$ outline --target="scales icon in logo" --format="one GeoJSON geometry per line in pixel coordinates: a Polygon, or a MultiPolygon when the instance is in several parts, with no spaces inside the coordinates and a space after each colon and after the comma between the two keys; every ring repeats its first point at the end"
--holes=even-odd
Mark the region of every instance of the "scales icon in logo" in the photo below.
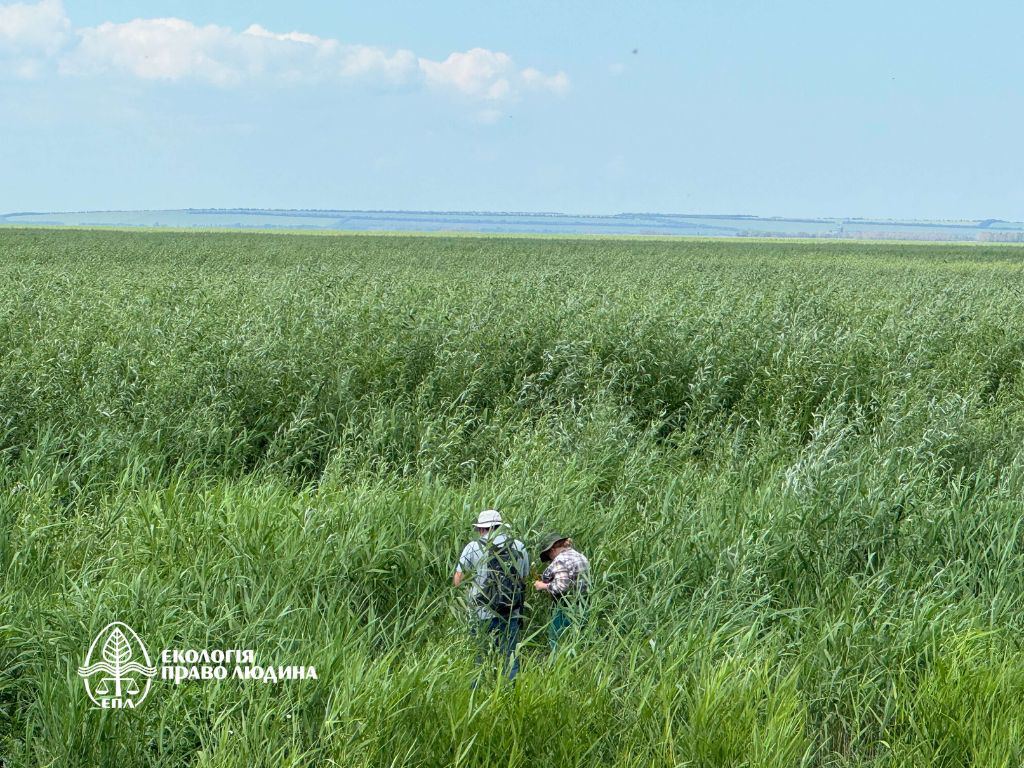
{"type": "Polygon", "coordinates": [[[97,707],[108,709],[121,709],[134,708],[143,701],[149,691],[157,669],[152,664],[147,650],[138,635],[128,626],[121,622],[113,622],[100,631],[89,648],[83,665],[77,672],[83,679],[89,697],[97,707]]]}

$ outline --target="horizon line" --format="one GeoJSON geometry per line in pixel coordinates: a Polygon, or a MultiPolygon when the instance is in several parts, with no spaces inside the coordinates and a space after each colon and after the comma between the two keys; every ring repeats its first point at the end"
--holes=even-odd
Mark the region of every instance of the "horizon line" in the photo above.
{"type": "Polygon", "coordinates": [[[622,211],[611,213],[569,213],[562,211],[546,211],[430,209],[370,208],[266,208],[241,206],[236,207],[120,208],[64,210],[25,210],[0,213],[0,219],[25,216],[99,214],[162,212],[251,213],[273,213],[306,212],[331,214],[340,213],[498,216],[519,216],[581,218],[613,218],[643,216],[652,216],[673,218],[732,219],[801,222],[840,222],[924,224],[1024,224],[1024,220],[1003,219],[994,217],[978,218],[910,218],[842,216],[769,215],[734,213],[696,213],[653,211],[622,211]]]}

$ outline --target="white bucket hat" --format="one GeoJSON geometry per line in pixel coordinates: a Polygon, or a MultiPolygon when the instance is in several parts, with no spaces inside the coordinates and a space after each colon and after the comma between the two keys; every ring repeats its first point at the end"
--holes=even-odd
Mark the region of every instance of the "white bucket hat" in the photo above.
{"type": "Polygon", "coordinates": [[[480,513],[474,527],[479,529],[496,527],[502,525],[502,519],[500,514],[497,510],[489,509],[480,513]]]}

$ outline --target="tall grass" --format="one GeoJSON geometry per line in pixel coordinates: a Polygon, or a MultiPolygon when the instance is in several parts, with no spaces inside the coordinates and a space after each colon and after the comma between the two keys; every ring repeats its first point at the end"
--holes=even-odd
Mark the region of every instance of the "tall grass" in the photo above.
{"type": "Polygon", "coordinates": [[[1024,524],[1022,251],[1013,248],[817,243],[615,241],[4,231],[0,239],[0,756],[10,766],[472,766],[476,765],[773,766],[1017,766],[1024,752],[1024,524]],[[471,691],[472,653],[464,612],[447,581],[472,519],[484,506],[498,506],[531,545],[540,529],[565,528],[590,557],[596,574],[593,613],[587,631],[554,659],[543,644],[547,602],[529,602],[520,679],[471,691]],[[157,653],[162,648],[254,648],[269,661],[315,664],[321,679],[300,684],[157,683],[138,711],[92,710],[76,671],[95,633],[114,619],[129,623],[157,653]]]}

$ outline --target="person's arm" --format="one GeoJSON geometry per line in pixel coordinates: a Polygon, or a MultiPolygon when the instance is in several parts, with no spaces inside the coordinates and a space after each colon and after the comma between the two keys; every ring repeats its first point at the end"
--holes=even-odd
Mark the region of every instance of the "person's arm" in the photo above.
{"type": "Polygon", "coordinates": [[[546,567],[539,580],[535,581],[534,586],[537,591],[548,591],[551,585],[552,579],[553,564],[546,567]]]}
{"type": "Polygon", "coordinates": [[[464,569],[469,569],[473,568],[475,562],[472,556],[474,552],[473,542],[469,542],[463,550],[461,554],[452,578],[452,585],[459,588],[464,579],[464,569]]]}
{"type": "Polygon", "coordinates": [[[562,595],[571,585],[571,580],[569,576],[568,569],[556,559],[544,572],[541,580],[535,583],[535,588],[539,590],[543,590],[556,597],[562,595]]]}

